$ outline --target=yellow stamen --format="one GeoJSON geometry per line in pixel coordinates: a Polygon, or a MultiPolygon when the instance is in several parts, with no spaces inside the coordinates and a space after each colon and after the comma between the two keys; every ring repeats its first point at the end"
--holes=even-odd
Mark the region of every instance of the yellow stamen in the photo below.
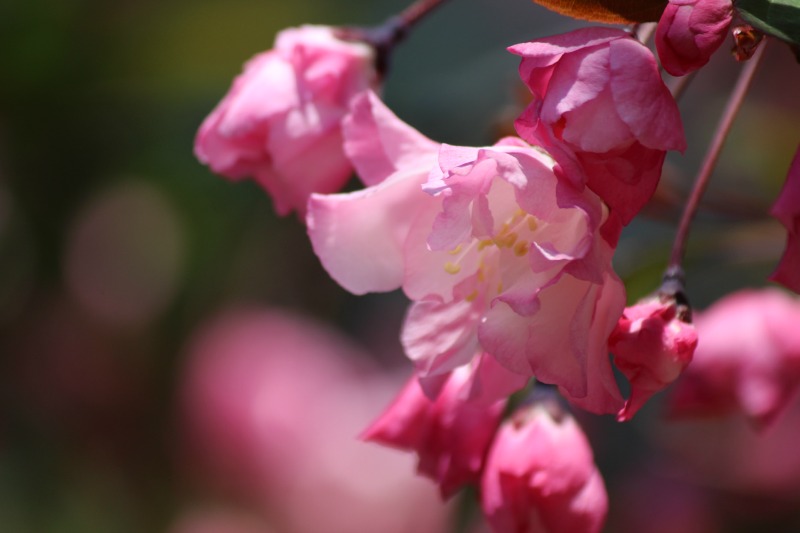
{"type": "Polygon", "coordinates": [[[519,257],[521,257],[527,254],[531,245],[525,241],[519,241],[514,247],[514,254],[519,257]]]}
{"type": "Polygon", "coordinates": [[[454,275],[460,272],[461,268],[461,266],[457,264],[451,262],[447,262],[444,266],[444,270],[448,273],[454,275]]]}
{"type": "Polygon", "coordinates": [[[490,239],[485,239],[480,241],[479,242],[478,247],[478,251],[481,251],[486,248],[493,245],[494,241],[490,239]]]}
{"type": "Polygon", "coordinates": [[[465,300],[468,302],[472,302],[476,299],[478,295],[478,291],[476,290],[473,291],[465,297],[465,300]]]}
{"type": "Polygon", "coordinates": [[[459,244],[457,247],[452,250],[451,249],[448,253],[452,255],[456,255],[461,252],[463,246],[461,245],[463,244],[459,244]]]}

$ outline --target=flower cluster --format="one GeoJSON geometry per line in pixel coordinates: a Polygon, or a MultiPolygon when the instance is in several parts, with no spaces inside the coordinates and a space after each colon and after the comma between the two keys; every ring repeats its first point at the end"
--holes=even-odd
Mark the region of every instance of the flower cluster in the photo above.
{"type": "MultiPolygon", "coordinates": [[[[654,295],[626,308],[625,287],[611,265],[622,228],[631,222],[655,194],[667,151],[684,151],[686,144],[677,103],[662,79],[655,55],[631,33],[615,28],[586,28],[509,47],[520,59],[519,72],[533,99],[514,124],[519,137],[505,137],[486,147],[463,147],[432,141],[401,120],[376,95],[375,52],[365,43],[341,40],[341,34],[326,28],[306,27],[279,35],[275,49],[254,59],[198,133],[196,153],[216,171],[233,178],[253,175],[273,196],[279,214],[295,209],[304,215],[312,248],[331,277],[353,294],[402,290],[411,302],[400,337],[415,374],[392,404],[363,434],[366,439],[417,453],[419,473],[436,480],[445,499],[467,484],[480,486],[484,513],[495,532],[592,532],[601,530],[607,508],[606,492],[587,440],[571,416],[551,401],[509,399],[534,381],[551,385],[572,405],[597,414],[614,414],[627,421],[656,393],[677,379],[691,361],[699,341],[682,288],[654,295]],[[353,168],[364,188],[338,194],[353,168]],[[611,362],[630,383],[630,396],[624,400],[611,362]]],[[[676,76],[703,66],[724,39],[734,14],[730,0],[670,0],[657,27],[656,44],[662,67],[676,76]]],[[[789,229],[789,246],[775,278],[797,289],[797,161],[774,212],[789,229]]],[[[800,379],[793,374],[777,385],[769,380],[738,394],[740,404],[760,419],[771,418],[800,379]]],[[[700,339],[702,353],[711,354],[724,343],[714,338],[711,310],[702,320],[711,340],[700,339]]],[[[710,388],[685,380],[680,388],[684,406],[710,388]]]]}

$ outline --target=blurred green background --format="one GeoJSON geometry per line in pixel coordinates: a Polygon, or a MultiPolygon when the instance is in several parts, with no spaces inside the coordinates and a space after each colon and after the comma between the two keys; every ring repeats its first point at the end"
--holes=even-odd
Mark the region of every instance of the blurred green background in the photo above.
{"type": "MultiPolygon", "coordinates": [[[[400,0],[172,0],[168,2],[149,0],[5,0],[0,9],[0,366],[0,530],[12,532],[163,532],[189,494],[175,467],[175,392],[184,344],[199,323],[221,308],[241,302],[292,309],[334,325],[353,336],[388,366],[403,364],[398,342],[375,332],[397,332],[406,304],[399,294],[353,298],[337,287],[319,266],[297,218],[276,219],[269,198],[251,181],[233,184],[215,176],[193,159],[192,144],[196,128],[225,92],[247,58],[270,47],[276,31],[304,23],[369,25],[405,7],[400,0]]],[[[453,0],[424,21],[397,52],[385,89],[385,101],[401,117],[432,138],[454,144],[489,144],[506,132],[528,97],[516,74],[517,59],[503,50],[508,45],[579,26],[524,0],[453,0]]],[[[779,226],[763,216],[779,189],[800,135],[800,71],[788,49],[775,43],[727,147],[690,247],[690,295],[701,307],[736,287],[762,284],[781,252],[784,238],[779,226]]],[[[616,263],[634,299],[656,288],[682,198],[699,163],[737,69],[724,50],[695,80],[682,105],[690,147],[685,156],[670,157],[662,189],[643,219],[625,232],[616,263]]],[[[636,430],[626,426],[597,451],[612,474],[626,456],[644,453],[636,430]]]]}

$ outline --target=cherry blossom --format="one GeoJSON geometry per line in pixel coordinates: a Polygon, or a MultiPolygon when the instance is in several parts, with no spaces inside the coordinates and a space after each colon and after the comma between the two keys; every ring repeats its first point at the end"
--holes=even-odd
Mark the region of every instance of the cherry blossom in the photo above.
{"type": "MultiPolygon", "coordinates": [[[[662,80],[654,57],[647,48],[624,31],[610,28],[584,28],[567,33],[511,46],[509,51],[522,57],[519,70],[522,79],[533,94],[534,100],[515,124],[521,137],[535,144],[543,143],[562,165],[578,165],[584,169],[588,184],[626,225],[651,197],[659,180],[666,150],[684,150],[686,145],[677,105],[662,80]]],[[[573,173],[573,180],[581,175],[573,173]]]]}
{"type": "Polygon", "coordinates": [[[520,410],[501,426],[489,452],[481,484],[483,510],[493,530],[498,533],[575,533],[594,533],[601,531],[608,508],[608,499],[602,478],[594,462],[591,446],[575,420],[556,405],[536,403],[520,410]]]}
{"type": "Polygon", "coordinates": [[[492,147],[476,148],[442,145],[436,154],[432,143],[401,122],[373,96],[358,99],[345,130],[346,144],[357,168],[366,168],[368,188],[348,194],[311,196],[307,225],[314,249],[331,276],[354,293],[400,288],[413,300],[402,336],[408,354],[415,362],[421,378],[441,375],[470,362],[477,353],[487,352],[508,369],[520,375],[559,385],[566,396],[577,404],[595,412],[617,412],[623,403],[606,354],[606,341],[624,307],[624,288],[609,264],[613,250],[600,233],[608,214],[601,200],[589,190],[566,179],[554,159],[543,150],[508,137],[492,147]],[[381,140],[391,138],[397,147],[392,153],[381,140]]]}
{"type": "MultiPolygon", "coordinates": [[[[418,469],[420,473],[436,481],[439,485],[443,498],[448,498],[465,484],[477,484],[481,474],[486,453],[500,421],[506,403],[505,398],[487,403],[472,397],[473,369],[466,365],[450,373],[435,400],[431,400],[423,391],[416,376],[412,377],[391,405],[363,434],[363,438],[386,445],[416,452],[419,457],[418,469]]],[[[490,356],[482,356],[483,364],[496,367],[489,372],[505,372],[490,356]]]]}
{"type": "Polygon", "coordinates": [[[699,342],[692,362],[672,389],[669,398],[670,412],[675,416],[686,416],[727,413],[733,411],[742,411],[756,426],[763,427],[775,419],[800,386],[800,336],[796,327],[800,320],[800,301],[776,289],[744,290],[725,297],[694,318],[699,342]]]}
{"type": "Polygon", "coordinates": [[[712,55],[724,41],[733,17],[733,6],[731,0],[670,0],[658,24],[656,35],[656,45],[659,57],[665,70],[675,76],[682,76],[698,69],[706,64],[712,55]]]}
{"type": "Polygon", "coordinates": [[[293,210],[303,213],[309,195],[313,192],[333,192],[339,190],[351,174],[352,168],[342,149],[341,121],[352,97],[367,88],[377,86],[377,77],[374,67],[374,51],[367,44],[343,41],[336,38],[332,28],[320,26],[304,26],[283,31],[277,35],[274,49],[256,55],[245,65],[243,73],[237,77],[228,93],[202,124],[195,140],[195,155],[215,172],[232,179],[253,178],[272,196],[278,214],[284,215],[293,210]]]}
{"type": "Polygon", "coordinates": [[[617,418],[621,421],[629,420],[651,396],[673,382],[690,362],[698,341],[696,330],[686,319],[687,310],[670,297],[657,295],[643,300],[625,310],[609,340],[609,347],[614,355],[614,363],[631,383],[631,394],[617,418]]]}

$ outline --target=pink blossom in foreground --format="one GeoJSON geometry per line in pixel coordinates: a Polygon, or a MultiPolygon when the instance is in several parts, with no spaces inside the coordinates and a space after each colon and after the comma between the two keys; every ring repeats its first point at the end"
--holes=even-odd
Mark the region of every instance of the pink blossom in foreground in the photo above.
{"type": "Polygon", "coordinates": [[[590,444],[573,418],[554,406],[537,404],[523,408],[501,427],[489,452],[481,484],[481,502],[484,514],[495,533],[595,533],[601,530],[607,513],[608,500],[603,480],[594,462],[590,444]]]}
{"type": "Polygon", "coordinates": [[[184,370],[180,397],[185,447],[180,450],[185,471],[209,500],[230,502],[249,511],[280,533],[439,533],[447,528],[446,510],[430,483],[413,475],[413,460],[404,454],[358,441],[358,434],[392,395],[399,384],[365,363],[368,359],[340,335],[304,318],[273,310],[233,310],[204,326],[191,342],[184,370]]]}
{"type": "MultiPolygon", "coordinates": [[[[467,365],[451,372],[435,401],[426,396],[414,375],[392,404],[363,434],[363,438],[389,446],[416,452],[419,458],[418,472],[438,482],[443,498],[448,498],[464,485],[475,484],[479,481],[486,453],[499,423],[506,403],[505,399],[487,403],[470,399],[471,369],[467,365]]],[[[498,366],[490,356],[484,356],[487,364],[498,366]]]]}
{"type": "Polygon", "coordinates": [[[795,155],[790,167],[785,183],[778,199],[772,208],[771,213],[787,228],[787,244],[779,265],[769,278],[782,284],[796,293],[800,293],[800,147],[795,155]]]}
{"type": "Polygon", "coordinates": [[[437,154],[432,144],[388,112],[375,97],[356,101],[353,122],[345,131],[346,145],[363,147],[351,156],[359,169],[369,154],[386,154],[381,179],[361,178],[372,186],[359,192],[335,195],[314,195],[309,203],[308,230],[314,249],[331,276],[352,292],[386,291],[401,287],[414,302],[404,325],[403,344],[422,378],[441,375],[470,362],[476,354],[487,352],[507,368],[519,375],[557,384],[574,403],[595,412],[617,412],[623,404],[607,358],[606,341],[624,307],[624,288],[610,266],[613,250],[600,233],[608,213],[598,196],[564,178],[549,154],[517,139],[505,139],[493,147],[473,148],[442,145],[437,154]],[[390,154],[379,139],[393,137],[396,146],[412,147],[414,152],[390,154]]]}
{"type": "Polygon", "coordinates": [[[699,342],[692,362],[672,389],[669,397],[670,411],[675,416],[687,416],[741,411],[759,427],[769,424],[780,412],[798,389],[800,381],[800,301],[776,289],[742,291],[725,297],[694,318],[699,342]]]}
{"type": "Polygon", "coordinates": [[[666,7],[658,24],[655,40],[659,57],[665,70],[675,76],[682,76],[698,69],[706,64],[725,39],[733,16],[733,6],[731,0],[670,0],[666,7]]]}
{"type": "Polygon", "coordinates": [[[396,117],[373,93],[368,92],[354,99],[351,113],[344,121],[345,148],[364,183],[370,187],[352,193],[329,195],[312,195],[306,222],[310,239],[315,252],[332,278],[353,294],[394,290],[402,285],[404,274],[404,247],[410,228],[421,212],[435,210],[438,203],[420,189],[436,161],[439,145],[428,139],[396,117]]]}
{"type": "Polygon", "coordinates": [[[575,164],[584,167],[588,186],[602,198],[626,225],[651,197],[658,182],[666,150],[684,150],[686,145],[677,105],[661,79],[655,59],[649,50],[626,32],[619,29],[592,27],[512,46],[508,50],[522,57],[519,69],[520,75],[535,99],[515,124],[521,137],[536,145],[546,139],[546,147],[562,165],[575,164]]]}
{"type": "Polygon", "coordinates": [[[341,41],[334,36],[332,28],[320,26],[303,26],[282,31],[276,38],[275,48],[257,55],[245,65],[244,72],[235,79],[228,93],[202,124],[195,140],[195,155],[215,172],[232,179],[252,177],[272,196],[277,213],[284,215],[293,210],[304,212],[307,199],[312,192],[333,192],[339,190],[350,176],[352,168],[342,149],[341,121],[353,96],[378,82],[374,67],[374,52],[367,44],[341,41]]]}
{"type": "Polygon", "coordinates": [[[695,329],[691,323],[684,320],[680,309],[674,298],[656,296],[641,301],[634,306],[626,308],[609,340],[609,347],[614,356],[614,363],[630,382],[631,393],[623,408],[618,414],[618,421],[629,421],[651,396],[664,388],[676,379],[690,362],[698,341],[695,329]]]}

